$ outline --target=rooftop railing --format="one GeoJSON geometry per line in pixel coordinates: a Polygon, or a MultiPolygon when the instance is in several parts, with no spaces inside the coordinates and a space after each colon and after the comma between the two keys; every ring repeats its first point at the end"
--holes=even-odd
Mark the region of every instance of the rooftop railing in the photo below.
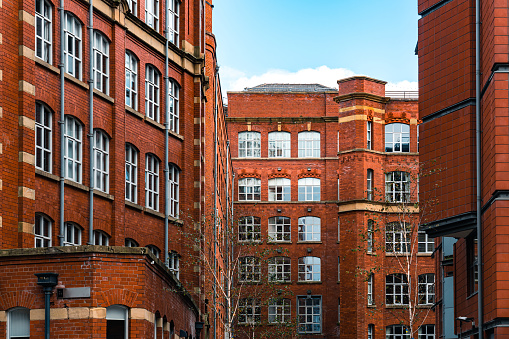
{"type": "Polygon", "coordinates": [[[418,99],[419,97],[418,91],[386,91],[385,94],[386,97],[390,97],[392,99],[418,99]]]}

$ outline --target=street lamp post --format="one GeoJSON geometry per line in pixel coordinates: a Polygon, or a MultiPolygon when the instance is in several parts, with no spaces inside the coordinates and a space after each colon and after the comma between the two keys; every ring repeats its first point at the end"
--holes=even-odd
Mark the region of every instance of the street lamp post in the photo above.
{"type": "Polygon", "coordinates": [[[58,275],[57,273],[38,273],[34,275],[38,278],[37,284],[43,287],[43,289],[45,296],[45,339],[50,339],[50,298],[52,293],[53,287],[57,285],[58,283],[57,279],[58,275]]]}

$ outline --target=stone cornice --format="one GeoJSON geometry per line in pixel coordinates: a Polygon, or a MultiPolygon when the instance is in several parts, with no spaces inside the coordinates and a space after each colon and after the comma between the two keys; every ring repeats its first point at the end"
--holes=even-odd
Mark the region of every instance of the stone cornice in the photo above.
{"type": "Polygon", "coordinates": [[[338,103],[346,101],[355,100],[367,100],[384,104],[390,101],[390,98],[363,92],[360,92],[356,93],[351,93],[335,97],[334,101],[338,103]]]}

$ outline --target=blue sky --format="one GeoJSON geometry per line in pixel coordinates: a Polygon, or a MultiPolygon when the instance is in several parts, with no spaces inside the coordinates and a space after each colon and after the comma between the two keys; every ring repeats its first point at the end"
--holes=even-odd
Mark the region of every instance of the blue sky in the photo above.
{"type": "Polygon", "coordinates": [[[417,58],[414,54],[417,38],[417,1],[412,0],[228,0],[214,0],[213,21],[213,30],[218,42],[217,50],[223,91],[238,90],[266,82],[297,83],[320,83],[333,87],[337,79],[360,74],[388,81],[392,89],[417,90],[417,58]]]}

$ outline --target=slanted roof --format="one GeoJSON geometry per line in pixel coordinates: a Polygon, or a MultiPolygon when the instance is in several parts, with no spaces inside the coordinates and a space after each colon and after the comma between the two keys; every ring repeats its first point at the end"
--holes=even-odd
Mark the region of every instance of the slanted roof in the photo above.
{"type": "Polygon", "coordinates": [[[263,84],[253,87],[244,89],[244,92],[305,92],[303,93],[312,92],[332,92],[337,93],[338,89],[328,87],[320,84],[279,84],[263,84]]]}

